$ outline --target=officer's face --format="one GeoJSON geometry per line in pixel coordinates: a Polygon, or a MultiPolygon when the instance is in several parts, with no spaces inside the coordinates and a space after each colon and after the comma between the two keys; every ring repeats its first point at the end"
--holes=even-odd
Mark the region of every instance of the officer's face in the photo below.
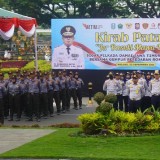
{"type": "Polygon", "coordinates": [[[157,74],[154,75],[155,79],[159,79],[159,75],[157,74]]]}
{"type": "Polygon", "coordinates": [[[74,40],[74,37],[67,36],[69,37],[62,37],[63,41],[63,43],[67,46],[71,46],[74,40]]]}
{"type": "Polygon", "coordinates": [[[137,84],[138,80],[137,78],[133,78],[133,83],[136,84],[137,84]]]}

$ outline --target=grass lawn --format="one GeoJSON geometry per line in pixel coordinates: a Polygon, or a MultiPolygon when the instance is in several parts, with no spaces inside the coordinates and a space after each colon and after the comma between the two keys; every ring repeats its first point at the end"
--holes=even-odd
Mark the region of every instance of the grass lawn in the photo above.
{"type": "Polygon", "coordinates": [[[92,160],[90,159],[98,160],[102,159],[107,160],[107,159],[112,160],[148,160],[152,159],[159,160],[160,158],[160,135],[151,136],[137,137],[80,137],[72,137],[68,135],[72,133],[76,133],[79,129],[72,129],[66,128],[68,129],[57,129],[57,131],[51,134],[26,144],[18,148],[5,153],[0,155],[0,158],[64,158],[81,159],[92,160]]]}

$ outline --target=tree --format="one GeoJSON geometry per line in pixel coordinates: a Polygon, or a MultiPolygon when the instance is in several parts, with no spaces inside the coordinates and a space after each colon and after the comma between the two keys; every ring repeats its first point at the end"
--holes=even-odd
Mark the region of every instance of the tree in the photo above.
{"type": "Polygon", "coordinates": [[[5,7],[9,8],[9,9],[19,13],[22,14],[29,16],[34,17],[37,19],[38,23],[45,27],[46,27],[46,25],[50,26],[50,20],[56,18],[118,18],[139,17],[143,18],[147,18],[160,17],[160,1],[158,0],[145,0],[147,1],[139,0],[120,0],[122,1],[116,0],[68,0],[70,1],[64,0],[38,0],[34,1],[28,0],[1,0],[0,4],[5,7]]]}

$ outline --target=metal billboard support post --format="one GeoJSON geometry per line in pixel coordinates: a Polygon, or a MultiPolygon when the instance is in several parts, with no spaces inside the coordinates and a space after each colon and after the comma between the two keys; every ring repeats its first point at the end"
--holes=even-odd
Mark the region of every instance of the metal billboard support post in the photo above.
{"type": "Polygon", "coordinates": [[[35,29],[34,39],[35,49],[35,68],[37,72],[38,70],[38,61],[37,48],[37,33],[35,29]]]}

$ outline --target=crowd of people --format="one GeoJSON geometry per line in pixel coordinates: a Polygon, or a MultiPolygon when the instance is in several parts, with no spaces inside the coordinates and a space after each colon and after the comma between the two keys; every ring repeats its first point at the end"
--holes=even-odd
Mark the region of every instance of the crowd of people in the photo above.
{"type": "Polygon", "coordinates": [[[160,107],[160,80],[159,71],[157,70],[153,73],[149,72],[145,73],[141,71],[137,71],[122,73],[117,73],[113,74],[111,71],[107,76],[106,79],[103,85],[103,89],[106,93],[107,94],[113,94],[117,96],[117,101],[113,104],[114,108],[128,112],[136,112],[139,108],[141,111],[145,111],[145,110],[153,105],[156,110],[160,107]]]}
{"type": "Polygon", "coordinates": [[[32,72],[22,71],[18,70],[16,73],[8,72],[9,78],[5,79],[3,73],[0,73],[0,124],[4,124],[4,119],[8,119],[8,121],[13,121],[16,115],[16,121],[20,121],[23,113],[26,117],[26,121],[33,121],[34,116],[38,123],[42,117],[45,119],[48,117],[53,117],[54,109],[53,104],[54,100],[56,105],[56,110],[57,116],[70,110],[70,104],[71,98],[73,98],[74,106],[74,110],[82,109],[82,87],[84,84],[83,80],[79,77],[79,73],[70,71],[67,76],[66,70],[60,71],[57,74],[53,72],[45,72],[43,73],[39,71],[30,71],[32,72]]]}

